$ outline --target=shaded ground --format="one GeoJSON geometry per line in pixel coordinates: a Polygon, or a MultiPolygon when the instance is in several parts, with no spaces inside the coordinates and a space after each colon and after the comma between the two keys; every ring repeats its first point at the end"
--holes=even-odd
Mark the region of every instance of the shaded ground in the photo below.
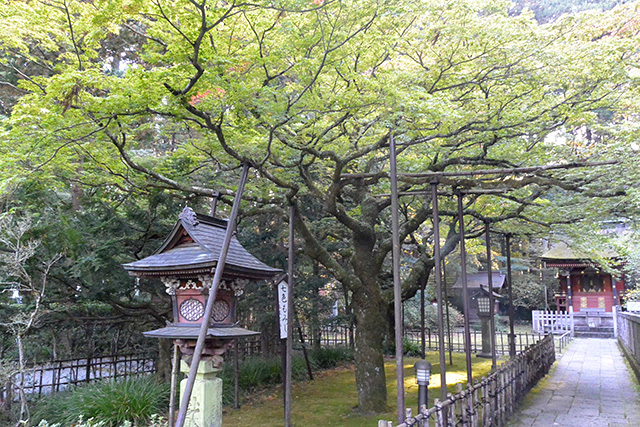
{"type": "MultiPolygon", "coordinates": [[[[395,405],[396,399],[395,362],[392,358],[385,362],[388,396],[388,402],[391,407],[381,415],[366,416],[354,413],[353,407],[358,402],[353,367],[344,367],[322,373],[312,382],[297,383],[293,388],[293,425],[306,427],[321,426],[370,427],[378,425],[378,419],[395,420],[396,416],[395,405]]],[[[245,405],[240,410],[226,409],[222,419],[224,427],[245,426],[283,426],[282,394],[279,390],[264,393],[252,403],[245,405]]],[[[409,358],[404,360],[405,374],[405,396],[406,404],[416,410],[417,406],[417,388],[413,366],[417,359],[409,358]]],[[[449,390],[453,391],[456,383],[466,381],[465,354],[453,354],[454,366],[447,365],[447,381],[449,390]]],[[[429,400],[439,396],[438,353],[432,352],[427,355],[427,359],[434,365],[429,392],[429,400]]],[[[491,361],[486,359],[478,359],[474,357],[474,371],[479,376],[486,375],[490,369],[491,361]]]]}
{"type": "Polygon", "coordinates": [[[524,401],[522,409],[512,416],[508,425],[512,427],[532,427],[565,426],[588,427],[640,426],[640,397],[637,384],[630,368],[626,365],[615,339],[578,338],[574,340],[552,371],[550,375],[537,386],[524,401]]]}

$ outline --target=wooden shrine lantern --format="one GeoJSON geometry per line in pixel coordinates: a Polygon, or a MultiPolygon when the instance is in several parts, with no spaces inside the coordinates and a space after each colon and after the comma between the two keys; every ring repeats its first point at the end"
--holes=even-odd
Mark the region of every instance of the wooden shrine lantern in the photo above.
{"type": "Polygon", "coordinates": [[[144,333],[146,337],[174,339],[179,346],[185,361],[190,362],[202,322],[206,320],[209,324],[207,339],[203,353],[203,360],[209,359],[217,369],[222,362],[222,356],[235,338],[259,334],[238,326],[236,322],[236,298],[243,293],[243,284],[250,280],[267,280],[272,279],[283,271],[268,266],[253,256],[233,236],[223,271],[223,277],[217,292],[212,314],[210,319],[203,318],[208,297],[226,231],[227,221],[196,213],[187,206],[179,216],[179,219],[171,232],[159,249],[152,255],[141,260],[123,265],[130,275],[138,277],[159,278],[166,287],[166,292],[171,296],[173,308],[173,321],[165,327],[144,333]]]}

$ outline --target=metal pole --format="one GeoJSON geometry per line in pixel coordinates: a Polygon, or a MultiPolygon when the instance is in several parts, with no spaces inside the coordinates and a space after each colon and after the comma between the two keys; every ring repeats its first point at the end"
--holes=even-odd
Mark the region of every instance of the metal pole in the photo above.
{"type": "Polygon", "coordinates": [[[470,311],[469,304],[469,296],[467,279],[465,242],[464,229],[463,196],[461,190],[456,190],[458,201],[458,216],[460,239],[461,276],[463,288],[463,299],[464,321],[464,345],[466,358],[467,378],[467,383],[472,385],[472,378],[471,343],[469,315],[470,311]]]}
{"type": "Polygon", "coordinates": [[[443,303],[444,305],[441,278],[442,274],[441,269],[440,239],[439,228],[439,215],[437,193],[438,181],[431,181],[432,191],[433,230],[434,240],[435,272],[435,278],[438,309],[437,315],[438,319],[439,349],[440,374],[441,382],[441,401],[445,401],[447,397],[446,366],[444,324],[443,303]]]}
{"type": "Polygon", "coordinates": [[[285,392],[285,427],[291,427],[292,397],[292,351],[294,306],[293,301],[294,271],[294,225],[295,208],[293,204],[290,206],[289,227],[288,272],[288,286],[287,290],[288,294],[287,338],[286,353],[286,372],[285,379],[286,383],[285,392]]]}
{"type": "Polygon", "coordinates": [[[492,277],[492,263],[491,258],[490,235],[490,221],[485,221],[486,237],[487,266],[490,312],[490,327],[492,367],[492,371],[495,371],[497,364],[496,358],[495,327],[495,319],[494,314],[495,304],[492,277]]]}
{"type": "Polygon", "coordinates": [[[508,315],[509,315],[510,334],[509,338],[509,350],[510,358],[515,358],[516,354],[515,340],[514,323],[514,307],[513,303],[512,282],[511,254],[510,245],[511,247],[511,234],[507,233],[505,236],[506,246],[507,275],[508,285],[509,309],[508,315]]]}
{"type": "MultiPolygon", "coordinates": [[[[280,301],[280,292],[279,288],[276,288],[276,299],[278,310],[278,322],[279,332],[281,337],[280,342],[281,370],[281,376],[283,388],[282,398],[283,398],[282,405],[283,403],[283,416],[285,416],[286,408],[287,385],[286,376],[287,354],[287,347],[286,338],[282,338],[280,331],[282,331],[282,317],[280,312],[281,308],[280,301]]],[[[287,316],[289,315],[287,312],[287,316]]],[[[287,297],[288,299],[288,292],[287,297]]]]}
{"type": "Polygon", "coordinates": [[[397,418],[399,424],[403,423],[405,418],[404,374],[402,334],[402,311],[400,269],[400,245],[399,232],[397,174],[396,147],[393,132],[390,132],[390,172],[392,199],[392,236],[393,244],[392,248],[393,270],[394,292],[394,309],[395,331],[396,361],[397,403],[397,418]]]}
{"type": "Polygon", "coordinates": [[[297,331],[298,331],[299,339],[303,352],[307,369],[308,375],[310,380],[313,380],[313,376],[312,369],[304,337],[298,315],[297,310],[293,310],[295,311],[295,320],[297,331]]]}
{"type": "Polygon", "coordinates": [[[239,409],[240,406],[239,403],[239,351],[238,338],[234,338],[234,363],[233,367],[234,381],[234,409],[239,409]]]}
{"type": "Polygon", "coordinates": [[[214,276],[206,306],[191,364],[189,373],[182,398],[176,424],[176,427],[183,427],[195,381],[197,372],[205,342],[211,316],[218,288],[224,271],[225,263],[231,240],[235,232],[237,218],[249,168],[249,164],[244,164],[241,177],[234,201],[225,236],[218,260],[216,264],[214,276]]]}
{"type": "Polygon", "coordinates": [[[170,394],[169,411],[169,427],[174,427],[176,419],[175,418],[175,401],[177,386],[177,382],[178,378],[179,370],[178,366],[180,362],[180,354],[178,345],[174,341],[173,348],[173,362],[171,376],[170,394]]]}
{"type": "Polygon", "coordinates": [[[421,295],[420,299],[421,327],[421,358],[425,359],[426,350],[425,321],[425,290],[427,282],[425,274],[421,279],[421,295]]]}
{"type": "Polygon", "coordinates": [[[443,257],[442,262],[443,287],[445,306],[446,312],[447,334],[448,343],[449,365],[453,366],[452,355],[452,334],[450,320],[450,315],[448,295],[447,287],[446,272],[446,261],[443,257]]]}

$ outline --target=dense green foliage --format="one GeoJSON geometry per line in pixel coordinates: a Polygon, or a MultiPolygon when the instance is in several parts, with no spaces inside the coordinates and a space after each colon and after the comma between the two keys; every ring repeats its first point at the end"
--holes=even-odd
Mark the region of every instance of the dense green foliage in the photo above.
{"type": "Polygon", "coordinates": [[[169,401],[169,384],[158,382],[154,376],[143,376],[118,381],[110,381],[98,382],[76,388],[70,391],[55,394],[41,398],[35,405],[33,420],[37,421],[44,419],[51,423],[60,423],[64,426],[73,424],[80,419],[104,423],[105,427],[117,427],[128,421],[137,425],[145,425],[151,420],[153,415],[166,413],[169,401]]]}

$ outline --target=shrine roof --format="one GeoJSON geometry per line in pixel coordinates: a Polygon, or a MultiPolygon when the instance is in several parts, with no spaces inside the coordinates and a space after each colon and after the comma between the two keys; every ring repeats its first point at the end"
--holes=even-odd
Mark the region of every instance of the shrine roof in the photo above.
{"type": "Polygon", "coordinates": [[[572,248],[566,242],[557,242],[552,245],[549,250],[539,257],[543,260],[553,261],[566,260],[576,260],[587,261],[594,258],[596,256],[604,258],[615,258],[619,256],[618,254],[610,250],[598,250],[591,254],[572,248]]]}
{"type": "MultiPolygon", "coordinates": [[[[187,206],[180,215],[179,219],[171,232],[157,251],[152,255],[143,259],[122,265],[132,276],[150,276],[197,273],[213,271],[217,263],[225,237],[227,225],[227,221],[222,220],[196,213],[187,206]]],[[[283,271],[269,266],[259,260],[245,249],[233,235],[228,251],[224,271],[224,275],[258,280],[263,279],[269,279],[283,271]]]]}
{"type": "MultiPolygon", "coordinates": [[[[479,271],[481,272],[471,273],[467,274],[467,289],[479,289],[482,287],[488,289],[488,271],[479,271]]],[[[493,289],[501,289],[505,282],[506,276],[502,272],[498,271],[492,271],[492,285],[493,289]]],[[[462,276],[459,276],[456,282],[453,286],[454,289],[462,289],[462,276]]]]}

